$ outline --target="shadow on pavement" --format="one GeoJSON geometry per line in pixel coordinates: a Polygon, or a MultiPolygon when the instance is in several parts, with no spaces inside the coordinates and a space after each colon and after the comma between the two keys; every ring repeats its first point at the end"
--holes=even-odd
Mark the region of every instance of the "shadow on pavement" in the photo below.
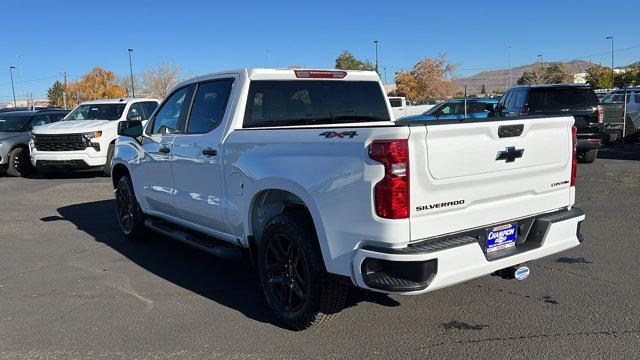
{"type": "MultiPolygon", "coordinates": [[[[157,234],[151,233],[149,238],[138,241],[129,241],[121,233],[115,217],[115,201],[111,199],[62,207],[57,209],[60,216],[55,215],[44,217],[40,220],[46,222],[64,220],[72,222],[80,230],[84,231],[98,241],[107,245],[141,267],[166,280],[227,307],[237,310],[252,319],[285,328],[272,314],[264,298],[257,274],[247,261],[234,261],[222,260],[157,234]]],[[[371,302],[384,306],[399,306],[398,302],[386,295],[355,289],[351,289],[347,307],[354,306],[363,301],[371,302]]]]}
{"type": "Polygon", "coordinates": [[[633,143],[631,144],[625,144],[623,147],[619,146],[614,146],[602,148],[598,151],[598,159],[608,159],[627,160],[631,160],[640,161],[640,143],[633,143]]]}

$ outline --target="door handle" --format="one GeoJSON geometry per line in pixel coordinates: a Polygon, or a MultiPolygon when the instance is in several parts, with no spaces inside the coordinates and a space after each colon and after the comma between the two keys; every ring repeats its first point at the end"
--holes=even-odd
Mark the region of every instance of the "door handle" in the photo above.
{"type": "Polygon", "coordinates": [[[166,154],[170,153],[170,148],[166,147],[167,146],[163,146],[159,148],[159,152],[162,154],[166,154]]]}
{"type": "Polygon", "coordinates": [[[202,154],[209,157],[212,156],[216,156],[217,154],[217,150],[211,148],[207,148],[202,150],[202,154]]]}

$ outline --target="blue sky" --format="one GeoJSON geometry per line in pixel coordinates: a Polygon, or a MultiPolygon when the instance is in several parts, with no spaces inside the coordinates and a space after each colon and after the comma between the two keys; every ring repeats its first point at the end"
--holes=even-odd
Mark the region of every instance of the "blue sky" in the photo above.
{"type": "MultiPolygon", "coordinates": [[[[271,66],[284,67],[293,64],[322,68],[333,67],[336,56],[346,48],[359,58],[375,59],[373,40],[379,40],[379,66],[388,68],[388,82],[392,81],[394,70],[409,68],[423,57],[446,54],[449,61],[458,64],[460,75],[467,76],[485,69],[508,67],[508,45],[512,47],[513,66],[534,62],[540,53],[546,61],[567,60],[610,51],[609,35],[615,36],[615,49],[639,46],[637,15],[640,5],[636,0],[620,0],[610,4],[599,1],[437,1],[366,2],[346,1],[145,1],[67,1],[32,1],[8,1],[2,5],[3,36],[0,53],[0,103],[10,101],[9,65],[18,66],[14,75],[17,98],[22,93],[17,54],[21,54],[25,90],[41,98],[62,70],[67,71],[73,79],[95,66],[101,66],[121,74],[128,74],[127,48],[134,48],[133,59],[134,73],[166,61],[180,66],[185,73],[194,75],[232,68],[269,66],[267,49],[271,49],[271,66]]],[[[626,64],[640,60],[640,47],[616,52],[616,64],[626,64]]],[[[597,63],[610,64],[610,54],[584,58],[597,63]]]]}

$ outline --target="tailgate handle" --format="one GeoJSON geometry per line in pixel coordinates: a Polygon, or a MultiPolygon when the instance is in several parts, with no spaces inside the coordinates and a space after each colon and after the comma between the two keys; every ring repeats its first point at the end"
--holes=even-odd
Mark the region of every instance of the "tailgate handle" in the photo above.
{"type": "Polygon", "coordinates": [[[524,125],[522,124],[519,124],[515,125],[503,125],[499,126],[498,131],[498,136],[501,138],[512,137],[516,137],[521,135],[523,131],[524,125]]]}

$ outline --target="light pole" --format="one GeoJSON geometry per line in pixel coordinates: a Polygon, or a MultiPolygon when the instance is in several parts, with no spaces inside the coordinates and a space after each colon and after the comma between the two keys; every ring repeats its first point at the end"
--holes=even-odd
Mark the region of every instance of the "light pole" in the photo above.
{"type": "Polygon", "coordinates": [[[609,36],[605,38],[608,40],[611,40],[611,68],[612,78],[611,82],[612,88],[615,88],[615,84],[614,77],[615,79],[614,60],[614,38],[613,36],[609,36]]]}
{"type": "Polygon", "coordinates": [[[23,97],[25,97],[24,79],[23,72],[23,67],[22,56],[21,54],[17,54],[16,57],[19,63],[19,67],[21,84],[21,92],[23,97]]]}
{"type": "Polygon", "coordinates": [[[268,68],[271,68],[271,49],[267,49],[268,61],[268,68]]]}
{"type": "Polygon", "coordinates": [[[379,76],[378,58],[378,40],[376,40],[374,41],[375,51],[375,62],[376,62],[375,66],[375,70],[378,74],[379,76]]]}
{"type": "Polygon", "coordinates": [[[384,74],[384,84],[388,83],[387,82],[387,68],[385,67],[383,68],[384,74]]]}
{"type": "Polygon", "coordinates": [[[67,109],[67,100],[66,96],[67,86],[67,73],[68,72],[64,71],[60,73],[62,74],[64,78],[63,91],[63,107],[66,111],[67,109]]]}
{"type": "Polygon", "coordinates": [[[513,85],[512,84],[512,50],[511,52],[512,47],[510,46],[508,46],[509,58],[509,86],[513,85]]]}
{"type": "Polygon", "coordinates": [[[14,68],[15,70],[15,66],[10,66],[9,65],[12,90],[13,97],[14,107],[18,107],[17,106],[15,95],[14,84],[13,80],[13,76],[12,72],[14,68]]]}
{"type": "Polygon", "coordinates": [[[132,61],[131,54],[133,51],[133,49],[129,47],[128,51],[130,67],[130,73],[131,87],[132,97],[136,98],[135,97],[134,82],[132,67],[132,61]]]}

